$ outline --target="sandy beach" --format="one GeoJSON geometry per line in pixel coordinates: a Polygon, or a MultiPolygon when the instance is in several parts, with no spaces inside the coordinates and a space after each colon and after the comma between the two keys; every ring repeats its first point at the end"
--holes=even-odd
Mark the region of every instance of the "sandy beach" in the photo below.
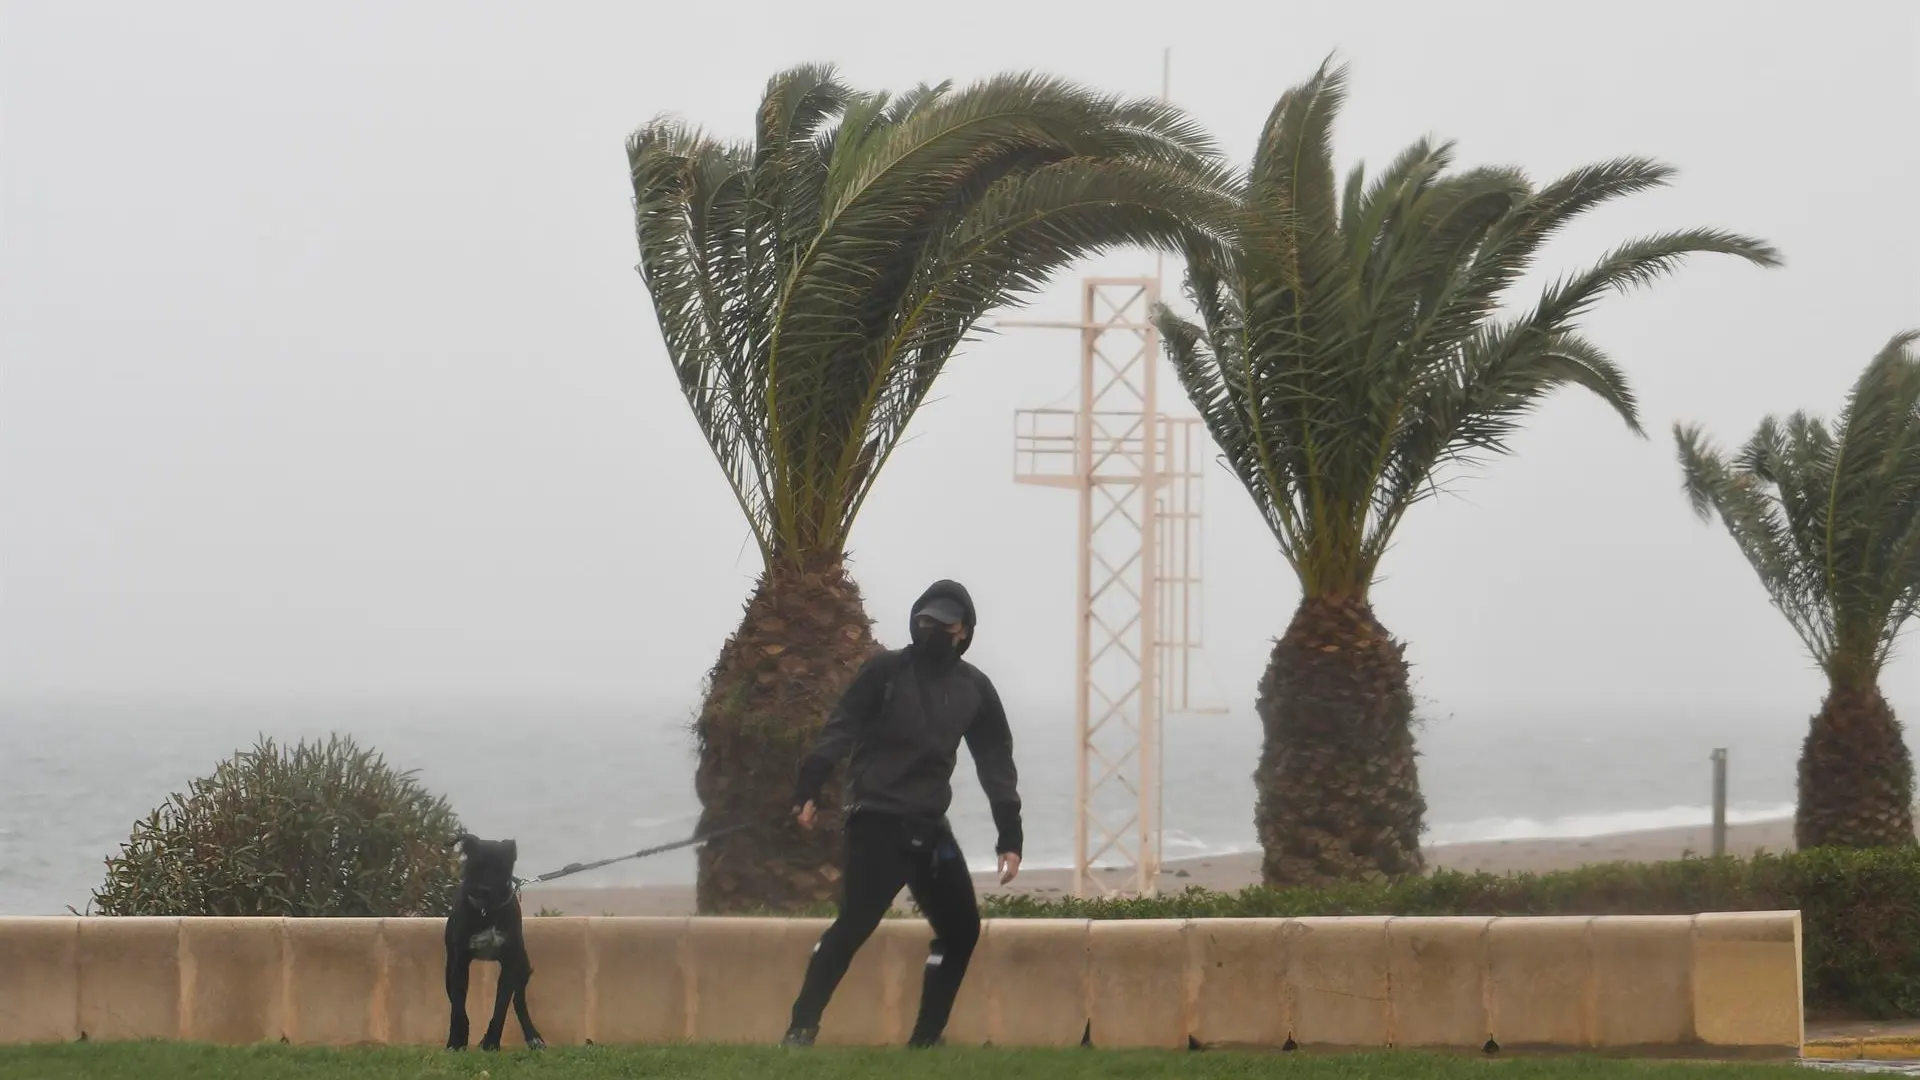
{"type": "MultiPolygon", "coordinates": [[[[1701,825],[1590,837],[1522,839],[1439,845],[1427,849],[1431,867],[1497,873],[1548,872],[1610,862],[1653,862],[1677,859],[1688,853],[1705,855],[1711,848],[1710,826],[1701,825]]],[[[525,895],[529,908],[578,915],[632,915],[670,916],[694,914],[693,886],[601,887],[556,885],[527,887],[525,895]]],[[[1259,854],[1248,853],[1170,862],[1163,868],[1161,891],[1177,892],[1196,885],[1214,891],[1237,891],[1259,882],[1259,854]]],[[[1782,852],[1793,848],[1792,821],[1783,820],[1728,825],[1727,853],[1743,857],[1759,851],[1782,852]]],[[[1069,870],[1040,869],[1024,871],[1011,886],[999,886],[994,875],[976,874],[976,885],[983,894],[997,893],[1057,896],[1071,893],[1072,876],[1069,870]]]]}

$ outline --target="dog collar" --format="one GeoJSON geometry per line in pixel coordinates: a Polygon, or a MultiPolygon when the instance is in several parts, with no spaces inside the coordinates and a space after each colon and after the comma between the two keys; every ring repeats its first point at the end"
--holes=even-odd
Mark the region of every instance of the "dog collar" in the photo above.
{"type": "MultiPolygon", "coordinates": [[[[518,903],[521,898],[521,887],[524,882],[516,877],[513,881],[513,887],[509,899],[499,906],[503,908],[518,903]]],[[[481,905],[475,897],[470,894],[466,897],[467,903],[483,916],[489,914],[491,909],[481,905]]]]}

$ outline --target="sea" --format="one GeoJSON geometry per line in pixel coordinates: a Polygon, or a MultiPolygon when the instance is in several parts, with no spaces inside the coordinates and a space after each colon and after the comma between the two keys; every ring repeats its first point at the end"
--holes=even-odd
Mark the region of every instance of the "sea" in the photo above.
{"type": "MultiPolygon", "coordinates": [[[[0,914],[57,914],[84,909],[132,824],[261,734],[283,741],[346,733],[446,796],[471,832],[517,840],[523,877],[686,838],[697,824],[687,706],[466,703],[419,704],[104,702],[0,702],[0,914]]],[[[1791,815],[1796,760],[1807,712],[1785,708],[1718,716],[1586,714],[1577,709],[1472,712],[1422,720],[1418,737],[1431,843],[1584,836],[1709,822],[1714,748],[1729,750],[1729,817],[1738,823],[1791,815]]],[[[1162,855],[1168,860],[1247,851],[1254,847],[1252,771],[1259,748],[1259,725],[1250,711],[1170,717],[1166,723],[1162,855]]],[[[1030,710],[1014,720],[1030,868],[1071,865],[1076,761],[1070,709],[1030,710]]],[[[696,865],[690,848],[598,869],[569,880],[569,886],[691,883],[696,865]]],[[[993,832],[985,802],[963,755],[951,819],[971,862],[984,869],[992,862],[993,832]]]]}

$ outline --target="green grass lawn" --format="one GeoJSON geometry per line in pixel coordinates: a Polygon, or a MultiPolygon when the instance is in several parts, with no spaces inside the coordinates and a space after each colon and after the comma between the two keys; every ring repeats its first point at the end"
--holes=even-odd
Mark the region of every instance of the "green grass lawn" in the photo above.
{"type": "Polygon", "coordinates": [[[1818,1075],[1789,1064],[1673,1063],[1566,1058],[1489,1059],[1410,1053],[1340,1056],[1266,1054],[944,1049],[934,1051],[685,1047],[586,1047],[484,1054],[472,1050],[459,1054],[416,1048],[315,1049],[272,1046],[233,1048],[174,1043],[124,1043],[0,1047],[0,1080],[396,1080],[547,1078],[573,1080],[643,1077],[667,1080],[750,1080],[763,1076],[797,1080],[934,1080],[1010,1080],[1068,1078],[1115,1080],[1176,1076],[1189,1080],[1284,1076],[1290,1080],[1468,1080],[1497,1069],[1500,1080],[1782,1080],[1818,1075]]]}

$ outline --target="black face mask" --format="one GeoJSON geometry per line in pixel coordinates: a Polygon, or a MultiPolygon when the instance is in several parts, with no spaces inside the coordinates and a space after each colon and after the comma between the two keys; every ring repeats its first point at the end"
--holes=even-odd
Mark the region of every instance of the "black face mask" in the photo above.
{"type": "Polygon", "coordinates": [[[928,620],[916,622],[912,629],[912,636],[915,652],[923,658],[937,662],[948,660],[956,654],[956,644],[951,628],[938,623],[928,620]]]}

